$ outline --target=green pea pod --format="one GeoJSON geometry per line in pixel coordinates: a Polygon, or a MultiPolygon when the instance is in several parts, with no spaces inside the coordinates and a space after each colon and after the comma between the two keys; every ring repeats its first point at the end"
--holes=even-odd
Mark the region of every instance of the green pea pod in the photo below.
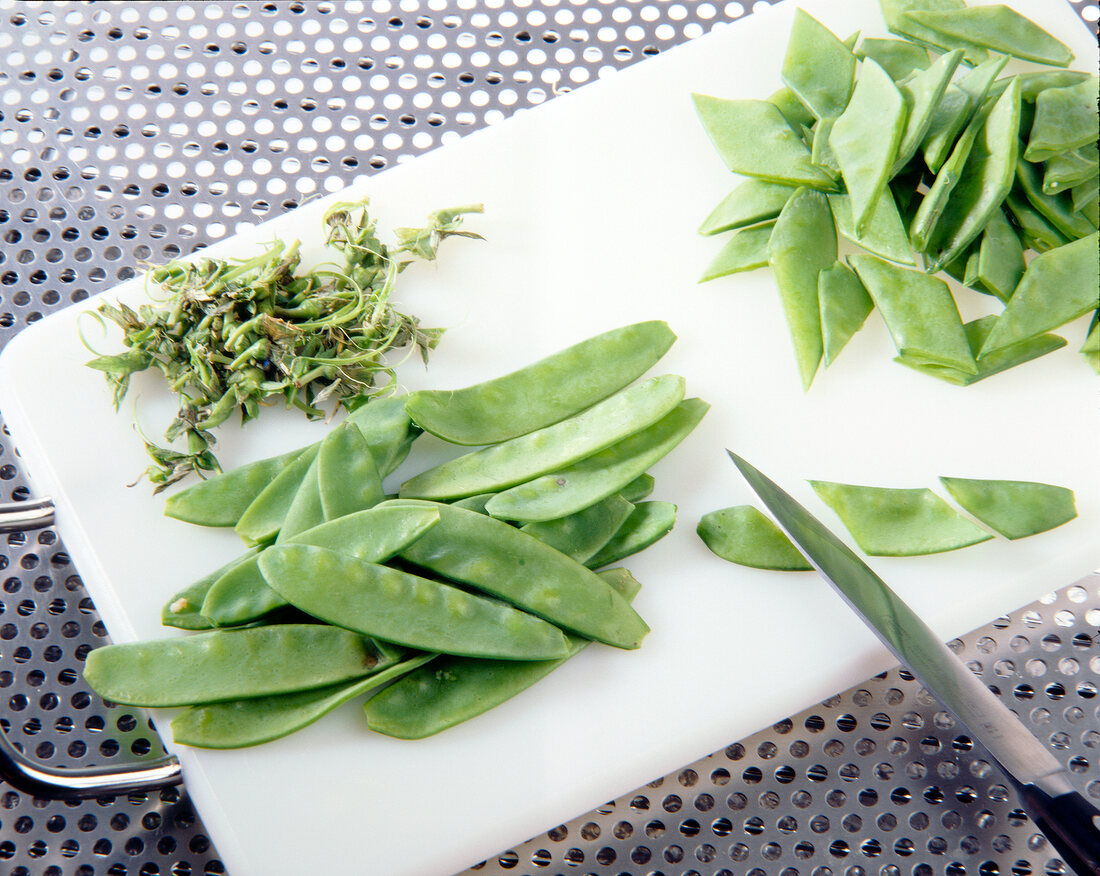
{"type": "Polygon", "coordinates": [[[819,297],[823,342],[823,357],[826,367],[833,362],[850,339],[862,326],[875,306],[858,276],[845,263],[838,262],[821,271],[819,277],[819,297]]]}
{"type": "Polygon", "coordinates": [[[928,132],[922,144],[925,163],[932,172],[938,172],[943,163],[951,153],[959,133],[964,130],[984,104],[991,93],[998,77],[1009,61],[1008,56],[998,55],[981,64],[948,88],[933,115],[928,132]]]}
{"type": "MultiPolygon", "coordinates": [[[[1019,74],[1021,81],[1021,96],[1023,100],[1034,103],[1037,99],[1039,93],[1049,88],[1058,88],[1076,85],[1090,78],[1090,74],[1081,71],[1059,70],[1044,70],[1040,71],[1029,71],[1019,74]]],[[[1002,88],[1007,85],[1007,81],[1002,80],[993,87],[1002,88]]]]}
{"type": "Polygon", "coordinates": [[[713,553],[728,562],[760,569],[783,571],[812,571],[813,567],[775,523],[755,507],[748,505],[741,505],[713,511],[703,515],[697,527],[697,534],[713,553]]]}
{"type": "Polygon", "coordinates": [[[1042,192],[1042,180],[1038,166],[1020,158],[1016,165],[1016,179],[1019,184],[1019,188],[1032,206],[1053,226],[1068,239],[1073,240],[1086,236],[1096,230],[1086,217],[1074,211],[1071,194],[1067,192],[1049,195],[1042,192]]]}
{"type": "Polygon", "coordinates": [[[211,749],[235,749],[261,744],[279,739],[310,725],[345,703],[407,674],[435,658],[435,654],[424,654],[409,658],[359,680],[313,690],[211,704],[189,708],[178,715],[170,722],[174,742],[195,747],[211,749]]]}
{"type": "Polygon", "coordinates": [[[811,139],[811,160],[814,165],[822,168],[837,180],[841,177],[841,168],[829,141],[832,129],[836,121],[836,117],[827,117],[818,121],[810,135],[811,139]]]}
{"type": "Polygon", "coordinates": [[[929,68],[897,84],[905,99],[907,107],[906,124],[890,174],[891,178],[899,172],[917,152],[927,136],[947,89],[964,53],[960,50],[955,50],[939,57],[929,68]]]}
{"type": "Polygon", "coordinates": [[[1026,265],[1023,247],[1015,231],[1005,216],[1003,210],[995,210],[982,235],[977,262],[977,278],[984,288],[1005,303],[1012,296],[1024,272],[1026,265]]]}
{"type": "Polygon", "coordinates": [[[897,489],[845,484],[822,481],[810,481],[811,485],[820,498],[836,513],[864,553],[873,556],[912,556],[950,551],[985,541],[993,537],[990,533],[958,514],[941,498],[927,488],[897,489]]]}
{"type": "Polygon", "coordinates": [[[1079,148],[1096,141],[1098,136],[1098,123],[1096,105],[1099,79],[1095,75],[1077,84],[1058,88],[1048,88],[1037,94],[1035,115],[1024,154],[1025,159],[1032,162],[1045,161],[1058,154],[1079,148]]]}
{"type": "Polygon", "coordinates": [[[642,474],[622,488],[619,493],[623,498],[632,503],[636,503],[645,499],[652,493],[655,486],[655,480],[650,474],[642,474]]]}
{"type": "Polygon", "coordinates": [[[948,40],[957,39],[1017,58],[1066,68],[1074,59],[1073,52],[1065,45],[1029,19],[1007,6],[996,4],[987,6],[976,6],[949,10],[913,9],[907,12],[908,18],[948,40]]]}
{"type": "Polygon", "coordinates": [[[850,198],[845,194],[829,194],[828,199],[837,231],[843,236],[868,251],[894,262],[916,266],[916,262],[905,227],[897,208],[891,191],[888,186],[881,193],[862,235],[857,234],[853,220],[850,198]]]}
{"type": "Polygon", "coordinates": [[[1096,374],[1100,374],[1100,309],[1094,315],[1089,332],[1084,343],[1079,351],[1096,374]]]}
{"type": "Polygon", "coordinates": [[[301,481],[275,539],[276,544],[284,542],[292,536],[325,522],[320,492],[318,453],[301,481]]]}
{"type": "Polygon", "coordinates": [[[801,9],[796,8],[781,72],[784,83],[818,119],[838,117],[843,111],[852,93],[857,59],[848,46],[817,20],[801,9]]]}
{"type": "Polygon", "coordinates": [[[407,457],[413,442],[422,432],[421,428],[411,420],[403,397],[374,398],[350,413],[346,420],[357,427],[371,449],[379,475],[384,478],[394,471],[407,457]]]}
{"type": "MultiPolygon", "coordinates": [[[[438,515],[427,509],[374,507],[358,512],[352,513],[314,527],[288,539],[286,543],[307,544],[335,551],[369,562],[381,563],[391,558],[438,522],[438,515]]],[[[259,567],[259,554],[253,553],[220,575],[209,589],[202,604],[202,614],[219,626],[234,626],[254,621],[287,604],[286,600],[268,585],[259,567]]]]}
{"type": "Polygon", "coordinates": [[[707,217],[700,227],[698,233],[707,237],[722,232],[755,225],[775,219],[786,202],[796,190],[791,186],[750,178],[741,183],[722,200],[707,217]]]}
{"type": "MultiPolygon", "coordinates": [[[[499,600],[487,598],[447,584],[309,545],[285,545],[268,548],[260,557],[260,567],[265,579],[287,602],[325,622],[395,644],[419,650],[508,659],[550,659],[564,655],[568,645],[563,633],[555,626],[499,600]]],[[[465,512],[483,520],[490,519],[473,512],[465,512]]]]}
{"type": "Polygon", "coordinates": [[[1042,181],[1042,192],[1047,195],[1055,195],[1098,177],[1098,156],[1095,144],[1087,144],[1079,149],[1052,156],[1045,164],[1042,181]]]}
{"type": "Polygon", "coordinates": [[[1020,232],[1021,240],[1029,247],[1041,253],[1066,245],[1069,241],[1040,214],[1033,208],[1019,188],[1014,188],[1006,197],[1004,205],[1020,232]]]}
{"type": "Polygon", "coordinates": [[[243,513],[264,488],[301,453],[301,449],[243,465],[207,478],[167,497],[164,508],[165,515],[192,524],[215,527],[234,527],[243,513]]]}
{"type": "Polygon", "coordinates": [[[959,505],[984,524],[1009,539],[1018,539],[1053,529],[1077,517],[1073,491],[1066,488],[1043,483],[1019,481],[940,477],[940,481],[959,505]]]}
{"type": "Polygon", "coordinates": [[[863,38],[856,55],[862,59],[870,58],[877,62],[895,81],[902,80],[911,75],[914,71],[928,69],[931,63],[928,50],[922,46],[906,40],[871,38],[863,38]]]}
{"type": "Polygon", "coordinates": [[[490,499],[486,506],[487,512],[498,518],[528,522],[552,520],[574,513],[625,488],[666,455],[690,434],[709,408],[708,404],[699,399],[689,399],[682,402],[658,422],[629,436],[621,441],[573,464],[501,492],[490,499]]]}
{"type": "Polygon", "coordinates": [[[769,242],[770,260],[786,318],[803,387],[808,390],[820,363],[823,351],[818,296],[818,274],[837,260],[837,235],[826,197],[809,189],[802,189],[789,200],[776,223],[769,242]]]}
{"type": "Polygon", "coordinates": [[[905,100],[889,75],[874,60],[866,60],[864,64],[848,105],[832,127],[829,142],[839,164],[851,201],[854,223],[857,235],[863,234],[894,166],[905,129],[907,112],[905,100]]]}
{"type": "Polygon", "coordinates": [[[946,35],[925,26],[913,18],[909,13],[922,10],[938,10],[947,11],[965,8],[965,0],[879,0],[880,9],[890,32],[907,38],[917,43],[941,51],[949,51],[961,47],[966,53],[965,60],[970,64],[980,63],[988,57],[987,51],[963,38],[946,35]]]}
{"type": "Polygon", "coordinates": [[[254,559],[258,551],[253,550],[233,560],[173,595],[162,608],[161,619],[163,625],[192,631],[212,629],[215,625],[211,619],[202,613],[203,603],[210,589],[218,579],[240,564],[254,559]]]}
{"type": "Polygon", "coordinates": [[[671,532],[676,522],[677,508],[675,504],[664,501],[645,501],[636,503],[630,515],[608,542],[595,554],[586,560],[585,565],[592,569],[600,569],[646,549],[671,532]]]}
{"type": "Polygon", "coordinates": [[[932,259],[930,271],[935,272],[958,256],[982,231],[1012,188],[1018,159],[1018,134],[1020,119],[1020,89],[1018,79],[996,100],[975,140],[959,179],[953,190],[942,215],[934,227],[925,251],[932,259]]]}
{"type": "Polygon", "coordinates": [[[827,173],[812,164],[810,153],[805,144],[788,123],[787,118],[772,102],[756,100],[729,100],[695,93],[693,97],[696,111],[707,134],[726,166],[733,172],[791,186],[807,186],[824,190],[835,190],[835,183],[827,173]]]}
{"type": "Polygon", "coordinates": [[[947,284],[938,278],[922,272],[898,267],[874,256],[866,255],[852,255],[849,260],[887,325],[899,353],[909,358],[947,366],[969,373],[978,372],[955,301],[947,284]]]}
{"type": "Polygon", "coordinates": [[[235,526],[235,530],[247,546],[253,546],[273,541],[277,535],[301,485],[311,468],[319,449],[319,444],[314,444],[304,450],[288,465],[260,492],[242,515],[235,526]]]}
{"type": "Polygon", "coordinates": [[[625,602],[587,568],[546,543],[506,523],[472,511],[432,503],[438,510],[441,523],[401,552],[402,559],[444,577],[484,591],[567,630],[622,648],[638,648],[649,627],[625,602]]]}
{"type": "Polygon", "coordinates": [[[234,630],[216,630],[179,637],[105,646],[89,652],[83,673],[90,686],[105,699],[120,704],[147,707],[167,707],[223,701],[311,689],[362,676],[396,661],[393,651],[338,627],[310,624],[285,624],[234,630]]]}
{"type": "Polygon", "coordinates": [[[810,127],[814,122],[814,117],[792,90],[786,87],[782,87],[772,94],[766,100],[780,110],[784,119],[794,131],[800,126],[810,127]]]}
{"type": "MultiPolygon", "coordinates": [[[[364,707],[369,730],[403,739],[419,739],[428,737],[479,715],[517,695],[547,675],[589,644],[588,640],[570,635],[568,653],[559,659],[542,661],[477,660],[444,656],[390,685],[367,701],[364,707]]],[[[640,586],[625,570],[615,569],[599,573],[601,578],[621,593],[624,600],[631,600],[640,586]]]]}
{"type": "Polygon", "coordinates": [[[447,461],[412,478],[401,485],[399,495],[406,498],[448,499],[501,490],[571,464],[594,453],[659,420],[681,401],[684,389],[684,379],[674,374],[651,378],[626,388],[569,419],[447,461]]]}
{"type": "Polygon", "coordinates": [[[1097,218],[1097,201],[1100,196],[1100,177],[1094,177],[1085,182],[1071,188],[1072,202],[1074,211],[1089,216],[1091,222],[1097,218]]]}
{"type": "Polygon", "coordinates": [[[318,490],[323,520],[330,520],[372,507],[385,498],[381,479],[369,445],[357,427],[346,422],[336,428],[322,441],[317,458],[317,470],[318,490]]]}
{"type": "Polygon", "coordinates": [[[767,266],[769,262],[769,241],[774,223],[767,224],[739,230],[728,240],[704,271],[699,280],[700,283],[734,274],[767,266]]]}
{"type": "Polygon", "coordinates": [[[1029,263],[1017,289],[993,327],[981,350],[980,357],[1058,327],[1095,309],[1099,282],[1097,260],[1098,232],[1041,254],[1029,263]]]}
{"type": "Polygon", "coordinates": [[[653,321],[634,324],[597,335],[507,375],[463,389],[413,392],[405,404],[412,418],[426,430],[455,444],[480,445],[501,442],[555,424],[592,406],[628,385],[659,360],[676,338],[665,322],[653,321]]]}
{"type": "Polygon", "coordinates": [[[479,513],[487,514],[486,504],[497,494],[493,493],[483,493],[455,500],[452,504],[457,507],[475,511],[479,513]]]}
{"type": "Polygon", "coordinates": [[[630,515],[634,508],[633,504],[615,494],[573,514],[553,520],[525,524],[520,529],[527,534],[549,545],[574,560],[583,564],[606,544],[630,515]]]}

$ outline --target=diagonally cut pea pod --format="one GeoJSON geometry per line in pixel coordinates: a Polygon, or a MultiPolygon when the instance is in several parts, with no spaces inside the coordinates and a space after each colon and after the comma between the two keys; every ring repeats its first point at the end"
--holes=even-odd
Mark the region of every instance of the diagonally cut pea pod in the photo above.
{"type": "Polygon", "coordinates": [[[738,273],[764,267],[769,264],[769,242],[774,222],[738,230],[723,246],[701,275],[699,281],[701,283],[738,273]]]}
{"type": "Polygon", "coordinates": [[[1070,240],[1076,240],[1097,230],[1087,218],[1074,210],[1071,193],[1045,194],[1042,189],[1042,179],[1038,166],[1021,158],[1016,164],[1016,179],[1022,192],[1028,201],[1049,223],[1070,240]]]}
{"type": "Polygon", "coordinates": [[[1095,144],[1087,144],[1077,149],[1057,154],[1048,159],[1043,169],[1042,190],[1044,194],[1055,195],[1082,183],[1095,178],[1100,170],[1098,163],[1098,152],[1095,144]]]}
{"type": "Polygon", "coordinates": [[[796,190],[791,186],[751,178],[742,182],[719,203],[703,222],[698,231],[701,235],[708,236],[722,232],[755,225],[775,219],[786,202],[796,190]]]}
{"type": "Polygon", "coordinates": [[[728,562],[760,569],[783,571],[812,571],[813,567],[790,540],[772,520],[752,505],[743,505],[716,510],[703,515],[697,527],[697,534],[713,553],[728,562]]]}
{"type": "Polygon", "coordinates": [[[179,706],[269,695],[319,687],[362,676],[397,661],[394,650],[337,627],[312,624],[284,624],[237,630],[215,630],[187,636],[104,646],[89,653],[84,671],[85,680],[104,698],[120,704],[148,707],[179,706]]]}
{"type": "Polygon", "coordinates": [[[899,82],[898,86],[906,101],[907,111],[906,124],[894,163],[890,172],[891,178],[899,172],[916,153],[927,136],[939,107],[963,54],[962,50],[955,50],[939,57],[927,69],[899,82]]]}
{"type": "Polygon", "coordinates": [[[1079,351],[1093,370],[1100,375],[1100,310],[1098,310],[1093,317],[1087,337],[1079,351]]]}
{"type": "Polygon", "coordinates": [[[1007,302],[1014,292],[1024,272],[1026,265],[1023,247],[1015,231],[1005,216],[1003,210],[995,210],[981,237],[976,266],[977,278],[983,287],[1002,301],[1007,302]]]}
{"type": "Polygon", "coordinates": [[[1016,291],[993,327],[981,351],[981,357],[1060,326],[1095,309],[1097,304],[1098,272],[1097,260],[1098,232],[1041,254],[1030,262],[1016,291]]]}
{"type": "Polygon", "coordinates": [[[727,167],[733,172],[791,186],[806,186],[826,190],[835,190],[835,183],[828,174],[812,164],[810,152],[778,107],[768,101],[752,100],[729,100],[695,93],[693,97],[697,114],[714,146],[727,167]]]}
{"type": "Polygon", "coordinates": [[[528,523],[520,527],[521,531],[542,541],[574,560],[583,564],[609,541],[634,510],[634,505],[619,495],[615,494],[572,514],[554,520],[528,523]]]}
{"type": "Polygon", "coordinates": [[[658,421],[682,400],[684,389],[684,379],[674,374],[651,378],[626,388],[577,415],[561,422],[455,458],[413,477],[401,485],[399,495],[408,498],[447,499],[500,490],[572,464],[658,421]]]}
{"type": "Polygon", "coordinates": [[[794,15],[781,73],[784,83],[818,119],[835,118],[843,112],[852,92],[857,60],[849,47],[817,20],[801,9],[796,9],[794,15]]]}
{"type": "Polygon", "coordinates": [[[841,169],[829,141],[832,129],[837,118],[829,117],[818,121],[811,132],[806,135],[810,139],[811,153],[811,160],[815,166],[820,167],[827,172],[835,179],[839,180],[841,176],[841,169]]]}
{"type": "Polygon", "coordinates": [[[904,79],[912,74],[916,70],[926,70],[931,64],[928,50],[922,46],[907,40],[872,38],[864,38],[859,45],[856,55],[862,59],[870,58],[876,61],[896,81],[904,79]]]}
{"type": "Polygon", "coordinates": [[[838,262],[820,272],[819,279],[819,297],[823,342],[823,357],[826,367],[833,362],[850,339],[862,326],[873,309],[873,302],[857,275],[845,263],[838,262]]]}
{"type": "Polygon", "coordinates": [[[1073,52],[1067,46],[1029,19],[1002,3],[985,6],[975,6],[950,10],[912,9],[906,13],[909,19],[934,32],[944,39],[959,39],[1001,53],[1025,60],[1062,67],[1068,66],[1074,59],[1073,52]]]}
{"type": "Polygon", "coordinates": [[[163,625],[192,631],[212,629],[215,625],[208,617],[202,614],[202,606],[209,591],[216,581],[240,564],[254,560],[259,550],[255,549],[233,560],[173,595],[162,608],[161,619],[163,625]]]}
{"type": "Polygon", "coordinates": [[[927,488],[905,489],[886,488],[821,481],[810,481],[811,485],[820,498],[836,513],[864,553],[873,556],[912,556],[950,551],[992,539],[992,534],[958,514],[941,498],[927,488]]]}
{"type": "Polygon", "coordinates": [[[1031,205],[1018,187],[1014,187],[1005,198],[1004,206],[1020,233],[1021,241],[1040,254],[1069,243],[1068,239],[1055,228],[1039,213],[1031,205]]]}
{"type": "Polygon", "coordinates": [[[486,505],[487,512],[498,518],[525,522],[551,520],[576,512],[624,488],[666,455],[690,434],[709,408],[707,403],[699,399],[686,399],[656,423],[593,455],[497,494],[486,505]]]}
{"type": "Polygon", "coordinates": [[[545,542],[508,524],[476,512],[432,503],[439,513],[441,523],[401,552],[401,558],[416,566],[490,594],[565,629],[620,648],[638,648],[649,628],[627,603],[591,571],[545,542]]]}
{"type": "Polygon", "coordinates": [[[1010,60],[1007,56],[997,55],[976,67],[954,84],[949,86],[934,115],[922,147],[926,165],[932,172],[937,172],[952,150],[956,139],[984,104],[995,85],[997,78],[1010,60]]]}
{"type": "Polygon", "coordinates": [[[814,122],[814,117],[792,90],[783,86],[765,100],[780,110],[782,116],[793,130],[797,130],[799,126],[810,127],[814,122]]]}
{"type": "Polygon", "coordinates": [[[586,560],[585,565],[592,569],[600,569],[646,549],[671,532],[676,522],[677,508],[675,504],[665,501],[655,500],[636,503],[631,514],[609,541],[595,554],[586,560]]]}
{"type": "MultiPolygon", "coordinates": [[[[1074,211],[1088,216],[1092,222],[1097,219],[1097,202],[1100,197],[1100,177],[1093,177],[1085,182],[1071,188],[1072,202],[1074,211]]],[[[1093,224],[1100,225],[1100,221],[1093,224]]]]}
{"type": "Polygon", "coordinates": [[[869,252],[894,262],[916,266],[916,262],[904,224],[899,213],[890,188],[886,187],[880,195],[862,235],[857,234],[853,220],[849,195],[831,193],[827,196],[837,230],[843,236],[869,252]]]}
{"type": "Polygon", "coordinates": [[[823,351],[818,296],[818,274],[837,260],[837,235],[825,194],[803,188],[790,199],[779,216],[770,239],[770,260],[788,326],[803,387],[809,388],[820,363],[823,351]]]}
{"type": "Polygon", "coordinates": [[[501,442],[554,424],[581,412],[627,386],[661,358],[676,339],[666,323],[657,320],[625,326],[591,337],[509,374],[462,389],[411,392],[405,404],[414,421],[429,432],[459,445],[481,445],[501,442]]]}
{"type": "Polygon", "coordinates": [[[862,235],[890,176],[905,129],[907,111],[905,100],[889,75],[875,61],[865,60],[848,105],[835,122],[829,135],[829,142],[839,164],[851,201],[853,219],[857,235],[862,235]]]}
{"type": "Polygon", "coordinates": [[[307,691],[211,704],[189,708],[175,717],[170,724],[175,743],[209,749],[234,749],[266,743],[281,738],[306,727],[348,702],[407,674],[434,659],[436,654],[419,654],[355,681],[307,691]]]}
{"type": "Polygon", "coordinates": [[[1096,108],[1099,78],[1093,76],[1074,85],[1057,88],[1047,88],[1037,94],[1035,115],[1024,154],[1025,159],[1032,162],[1046,161],[1057,154],[1082,147],[1097,140],[1099,125],[1096,108]]]}
{"type": "Polygon", "coordinates": [[[329,624],[417,650],[509,659],[550,659],[564,655],[569,647],[564,635],[555,626],[498,600],[479,596],[447,584],[310,545],[273,546],[262,553],[259,566],[269,584],[291,604],[329,624]]]}
{"type": "MultiPolygon", "coordinates": [[[[546,676],[589,644],[588,640],[571,635],[569,652],[560,659],[545,661],[526,661],[476,660],[444,656],[401,679],[368,700],[364,707],[369,730],[403,739],[419,739],[428,737],[479,715],[515,696],[546,676]]],[[[637,592],[640,586],[624,569],[612,569],[598,574],[628,602],[637,592]]]]}
{"type": "Polygon", "coordinates": [[[947,284],[938,278],[922,272],[901,268],[871,255],[852,255],[849,260],[886,323],[899,353],[908,358],[951,367],[964,372],[976,374],[978,370],[955,301],[947,284]]]}
{"type": "Polygon", "coordinates": [[[909,14],[914,11],[931,10],[947,11],[965,8],[965,0],[879,0],[880,9],[889,30],[893,33],[907,38],[919,44],[928,46],[942,52],[960,48],[966,52],[966,61],[971,64],[980,63],[988,57],[987,51],[963,38],[947,36],[922,25],[909,14]]]}
{"type": "Polygon", "coordinates": [[[959,505],[984,524],[1009,539],[1019,539],[1052,529],[1073,519],[1077,515],[1073,492],[1066,488],[1049,484],[1023,481],[977,479],[950,477],[940,477],[940,481],[959,505]]]}

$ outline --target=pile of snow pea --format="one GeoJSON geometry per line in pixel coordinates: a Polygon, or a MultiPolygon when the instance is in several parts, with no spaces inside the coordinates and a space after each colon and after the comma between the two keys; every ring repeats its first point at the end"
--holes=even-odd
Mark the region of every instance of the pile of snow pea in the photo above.
{"type": "Polygon", "coordinates": [[[236,748],[276,739],[307,725],[352,698],[373,694],[364,705],[369,729],[400,738],[423,738],[482,713],[527,688],[593,641],[624,649],[638,648],[649,628],[630,604],[640,584],[617,562],[653,544],[673,529],[676,505],[648,498],[655,484],[647,470],[690,434],[709,406],[698,398],[685,398],[684,378],[672,374],[638,380],[669,348],[676,337],[664,322],[650,320],[607,331],[505,376],[459,390],[424,391],[370,401],[313,445],[221,473],[167,497],[166,515],[198,525],[233,528],[250,550],[172,596],[162,610],[162,622],[193,634],[103,647],[88,654],[84,677],[108,702],[145,707],[186,707],[170,724],[175,741],[197,747],[236,748]],[[387,495],[382,482],[407,458],[415,439],[425,431],[470,450],[403,481],[395,495],[387,495]]]}
{"type": "MultiPolygon", "coordinates": [[[[821,481],[809,481],[816,494],[838,517],[862,551],[870,556],[915,556],[951,551],[990,540],[996,533],[1013,540],[1047,531],[1076,518],[1075,497],[1070,488],[1028,481],[940,477],[941,484],[960,507],[975,519],[965,517],[929,488],[892,488],[821,481]]],[[[770,517],[752,505],[740,505],[705,513],[697,527],[698,535],[713,553],[730,562],[755,568],[784,571],[810,571],[813,567],[770,517]]]]}
{"type": "Polygon", "coordinates": [[[968,385],[1067,345],[1066,339],[1050,332],[1091,312],[1094,316],[1080,350],[1089,365],[1100,374],[1097,249],[1099,221],[1097,75],[1064,69],[1036,69],[1002,76],[1010,59],[1065,69],[1073,59],[1070,49],[1026,17],[1003,5],[967,7],[964,0],[879,0],[884,20],[897,39],[840,38],[806,12],[797,9],[782,66],[783,87],[764,100],[693,96],[699,119],[728,169],[747,178],[719,203],[698,229],[705,235],[733,232],[702,277],[703,281],[770,265],[787,319],[803,387],[808,389],[822,364],[829,365],[877,308],[899,353],[894,361],[953,384],[968,385]],[[995,312],[964,324],[957,305],[966,288],[996,298],[995,312]],[[838,256],[840,237],[854,245],[845,259],[838,256]],[[960,284],[957,293],[940,272],[960,284]]]}

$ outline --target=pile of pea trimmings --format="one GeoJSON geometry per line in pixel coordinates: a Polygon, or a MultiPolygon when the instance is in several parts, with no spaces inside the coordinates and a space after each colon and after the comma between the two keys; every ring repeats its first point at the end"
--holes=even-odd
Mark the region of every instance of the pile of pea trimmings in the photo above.
{"type": "MultiPolygon", "coordinates": [[[[803,10],[797,9],[781,72],[785,86],[765,100],[729,100],[695,94],[696,112],[728,169],[750,178],[729,194],[702,223],[701,234],[736,231],[704,273],[704,280],[771,265],[785,312],[803,385],[809,387],[822,360],[828,366],[877,306],[898,350],[897,362],[955,384],[964,386],[1067,345],[1049,331],[1097,309],[1098,152],[1097,77],[1083,72],[1048,70],[1001,76],[1010,57],[1063,68],[1073,61],[1071,50],[1029,20],[1004,5],[969,7],[961,0],[879,0],[883,17],[897,39],[840,39],[803,10]],[[1004,303],[1001,312],[963,324],[950,286],[934,274],[939,271],[1004,303]],[[838,261],[838,233],[864,250],[838,261]]],[[[1100,330],[1095,316],[1081,350],[1089,364],[1100,373],[1100,330]]]]}
{"type": "MultiPolygon", "coordinates": [[[[987,541],[996,533],[1013,540],[1047,531],[1076,518],[1075,498],[1071,489],[1038,482],[940,477],[940,481],[955,502],[975,520],[963,516],[928,488],[891,488],[820,481],[809,481],[816,494],[839,518],[863,552],[871,556],[916,556],[950,551],[987,541]]],[[[756,568],[785,571],[810,571],[813,567],[775,523],[755,506],[741,505],[706,513],[697,525],[697,533],[712,552],[730,562],[756,568]]]]}
{"type": "Polygon", "coordinates": [[[637,648],[649,628],[629,604],[640,586],[625,568],[608,566],[651,545],[672,529],[677,507],[666,501],[643,501],[655,485],[647,471],[692,431],[709,406],[697,398],[684,399],[684,378],[671,374],[634,382],[664,354],[676,338],[664,322],[643,322],[604,333],[501,378],[456,391],[421,391],[374,401],[354,411],[318,444],[223,473],[168,497],[166,514],[202,526],[232,526],[252,550],[172,597],[161,614],[164,624],[198,632],[194,635],[103,647],[88,654],[84,677],[108,701],[144,707],[190,706],[171,722],[175,741],[199,747],[234,748],[270,741],[307,725],[348,700],[378,690],[365,706],[369,729],[401,738],[425,737],[490,709],[531,685],[594,640],[625,649],[637,648]],[[381,482],[404,460],[422,428],[453,444],[481,446],[404,481],[395,498],[385,495],[381,482]]]}

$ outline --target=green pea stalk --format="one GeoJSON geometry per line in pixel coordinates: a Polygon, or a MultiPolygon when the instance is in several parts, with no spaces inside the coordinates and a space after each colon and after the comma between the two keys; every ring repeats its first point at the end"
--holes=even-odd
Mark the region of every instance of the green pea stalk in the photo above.
{"type": "Polygon", "coordinates": [[[395,228],[396,245],[382,243],[364,201],[335,203],[323,216],[327,243],[343,260],[303,271],[297,242],[274,241],[265,251],[246,259],[175,260],[150,269],[146,278],[163,293],[163,304],[138,306],[103,304],[93,314],[102,325],[108,320],[122,329],[124,353],[97,356],[86,365],[105,373],[117,409],[127,394],[133,374],[155,367],[179,399],[178,412],[163,434],[168,447],[144,439],[152,464],[144,471],[157,493],[184,478],[222,470],[214,453],[216,428],[238,415],[243,426],[279,397],[312,419],[323,416],[322,403],[352,411],[394,388],[397,377],[386,355],[398,348],[418,353],[426,364],[444,329],[422,327],[416,317],[399,312],[390,301],[397,277],[414,260],[434,260],[441,241],[452,236],[480,238],[479,234],[461,229],[464,214],[482,212],[479,204],[431,212],[423,228],[395,228]]]}

